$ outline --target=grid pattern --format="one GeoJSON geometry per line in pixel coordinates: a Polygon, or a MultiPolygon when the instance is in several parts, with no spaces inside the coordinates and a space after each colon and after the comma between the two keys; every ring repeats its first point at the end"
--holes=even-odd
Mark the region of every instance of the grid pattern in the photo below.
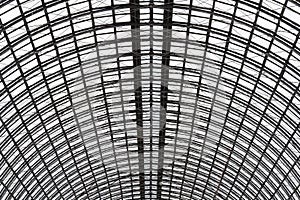
{"type": "Polygon", "coordinates": [[[248,1],[232,0],[110,0],[64,0],[60,1],[40,0],[2,0],[0,6],[0,199],[175,199],[300,199],[300,65],[300,3],[295,0],[252,0],[248,1]]]}

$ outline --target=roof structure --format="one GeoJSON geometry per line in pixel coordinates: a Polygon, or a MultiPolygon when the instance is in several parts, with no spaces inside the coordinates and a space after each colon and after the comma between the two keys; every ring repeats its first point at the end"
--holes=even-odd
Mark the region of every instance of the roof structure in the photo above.
{"type": "Polygon", "coordinates": [[[169,200],[232,199],[267,199],[300,200],[300,194],[300,44],[300,3],[296,0],[113,0],[1,0],[0,8],[0,199],[51,199],[92,199],[164,199],[169,200]]]}

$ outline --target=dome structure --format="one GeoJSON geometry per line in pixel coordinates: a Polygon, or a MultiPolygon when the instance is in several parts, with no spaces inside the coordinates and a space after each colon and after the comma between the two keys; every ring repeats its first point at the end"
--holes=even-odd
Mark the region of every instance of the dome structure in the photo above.
{"type": "Polygon", "coordinates": [[[300,85],[300,3],[296,0],[143,0],[1,0],[0,6],[0,199],[31,199],[35,200],[46,199],[103,199],[150,199],[186,200],[219,199],[258,199],[295,200],[300,199],[300,85]]]}

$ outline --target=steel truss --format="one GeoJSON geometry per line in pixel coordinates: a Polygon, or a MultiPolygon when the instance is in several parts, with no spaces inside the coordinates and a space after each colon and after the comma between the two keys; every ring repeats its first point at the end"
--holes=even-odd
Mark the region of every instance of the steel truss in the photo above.
{"type": "Polygon", "coordinates": [[[166,0],[162,1],[124,0],[99,1],[93,0],[2,0],[0,6],[0,199],[203,199],[300,199],[300,109],[300,42],[299,38],[300,16],[300,3],[295,0],[224,0],[166,0]]]}

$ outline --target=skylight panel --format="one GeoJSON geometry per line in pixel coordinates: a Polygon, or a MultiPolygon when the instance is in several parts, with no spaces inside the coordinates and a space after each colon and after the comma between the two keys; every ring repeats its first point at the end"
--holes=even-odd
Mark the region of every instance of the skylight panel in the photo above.
{"type": "Polygon", "coordinates": [[[257,25],[258,25],[265,28],[266,29],[270,31],[274,31],[276,27],[276,25],[278,21],[278,19],[261,12],[259,15],[258,19],[257,20],[257,25]]]}
{"type": "Polygon", "coordinates": [[[255,9],[243,3],[239,3],[238,6],[238,8],[236,12],[236,17],[238,17],[245,20],[246,21],[248,21],[252,23],[254,22],[256,11],[255,9]]]}
{"type": "Polygon", "coordinates": [[[282,9],[282,4],[279,2],[275,0],[264,0],[262,4],[267,8],[271,9],[271,10],[276,12],[276,13],[280,14],[280,13],[282,9]]]}
{"type": "Polygon", "coordinates": [[[221,11],[226,13],[233,14],[234,8],[234,3],[233,5],[231,1],[223,1],[225,2],[220,1],[216,1],[215,6],[217,10],[221,11]]]}
{"type": "Polygon", "coordinates": [[[12,2],[8,3],[6,6],[2,7],[1,5],[1,11],[0,9],[2,23],[6,23],[10,21],[11,18],[12,20],[11,16],[20,16],[20,12],[18,6],[16,2],[12,2]]]}
{"type": "MultiPolygon", "coordinates": [[[[116,17],[116,22],[120,23],[121,22],[129,22],[131,21],[130,16],[130,9],[118,9],[115,11],[116,17]]],[[[148,18],[149,20],[149,15],[147,13],[149,12],[146,12],[145,13],[146,9],[141,9],[140,11],[141,17],[141,19],[146,19],[148,18]]]]}
{"type": "Polygon", "coordinates": [[[270,45],[271,37],[267,36],[264,34],[263,34],[259,31],[255,30],[254,33],[253,38],[252,36],[252,41],[256,44],[260,45],[261,46],[265,49],[268,49],[269,45],[270,45]]]}
{"type": "MultiPolygon", "coordinates": [[[[70,11],[73,14],[80,12],[83,9],[88,9],[89,7],[89,3],[85,1],[81,0],[77,1],[70,1],[69,5],[70,11]]],[[[105,4],[107,2],[105,1],[101,1],[101,3],[105,4]]],[[[94,4],[91,5],[95,5],[95,3],[96,2],[93,2],[94,4]]],[[[98,4],[100,3],[98,0],[98,4]]]]}
{"type": "Polygon", "coordinates": [[[284,17],[294,19],[292,20],[296,22],[300,21],[300,15],[299,8],[297,11],[297,7],[294,6],[298,6],[291,1],[288,1],[287,7],[286,8],[284,12],[284,17]]]}
{"type": "Polygon", "coordinates": [[[61,3],[54,5],[50,7],[46,10],[44,11],[48,13],[49,19],[51,21],[56,20],[66,15],[67,13],[66,4],[64,3],[61,3]]]}

